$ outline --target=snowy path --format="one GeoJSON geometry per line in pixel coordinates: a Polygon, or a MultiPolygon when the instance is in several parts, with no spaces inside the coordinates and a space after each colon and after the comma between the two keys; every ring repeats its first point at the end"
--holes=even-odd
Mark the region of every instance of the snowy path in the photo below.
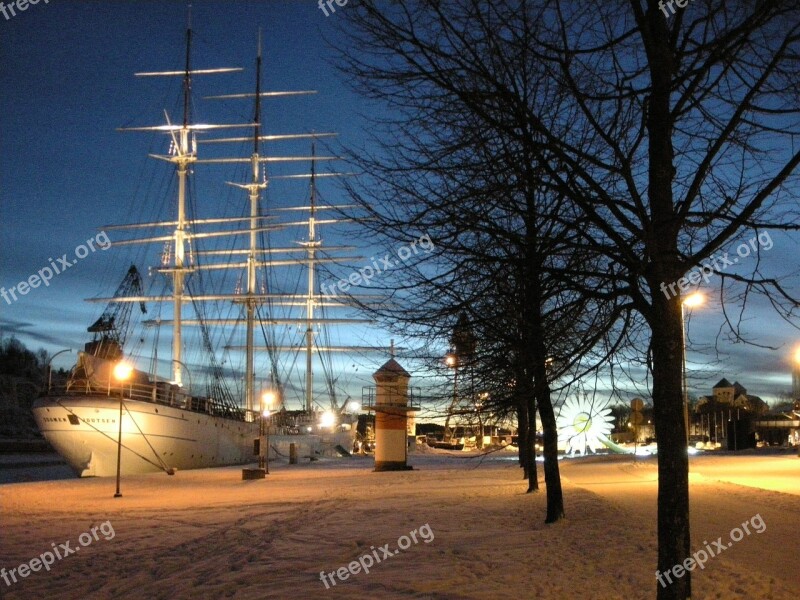
{"type": "MultiPolygon", "coordinates": [[[[800,497],[800,461],[795,457],[724,457],[699,457],[692,460],[690,468],[690,492],[693,552],[709,547],[720,555],[709,559],[703,571],[695,570],[694,585],[695,596],[724,598],[769,597],[771,590],[785,586],[790,589],[800,587],[800,497]],[[736,542],[730,538],[733,528],[742,528],[742,539],[736,542]],[[722,552],[713,542],[721,537],[725,548],[722,552]],[[755,523],[763,532],[759,534],[751,521],[756,516],[755,523]],[[746,534],[742,525],[746,522],[751,534],[746,534]],[[729,481],[746,483],[747,487],[729,481]]],[[[562,462],[564,479],[599,496],[624,512],[632,527],[641,527],[651,541],[656,535],[657,468],[655,459],[633,461],[629,458],[618,457],[614,459],[592,459],[562,462]]]]}
{"type": "MultiPolygon", "coordinates": [[[[127,478],[122,483],[123,499],[113,499],[114,479],[79,480],[0,485],[0,567],[13,568],[70,539],[74,548],[80,535],[109,520],[116,536],[108,541],[103,536],[72,555],[9,586],[0,579],[0,597],[12,599],[49,598],[147,598],[173,600],[188,598],[415,598],[419,599],[518,598],[585,598],[603,600],[653,598],[655,589],[655,488],[653,467],[621,468],[619,461],[563,463],[568,519],[553,526],[544,526],[544,494],[527,495],[517,464],[497,457],[482,463],[440,454],[412,456],[418,470],[398,473],[372,473],[370,458],[294,467],[275,465],[267,481],[242,482],[237,467],[127,478]],[[381,556],[380,546],[397,549],[398,538],[416,530],[418,539],[410,547],[327,589],[320,579],[320,571],[331,573],[366,555],[381,556]],[[427,523],[434,537],[429,544],[419,537],[427,523]]],[[[760,511],[768,528],[763,534],[746,537],[694,578],[697,598],[794,598],[790,591],[797,583],[800,497],[717,482],[705,478],[693,484],[695,535],[727,536],[731,528],[760,511]]]]}

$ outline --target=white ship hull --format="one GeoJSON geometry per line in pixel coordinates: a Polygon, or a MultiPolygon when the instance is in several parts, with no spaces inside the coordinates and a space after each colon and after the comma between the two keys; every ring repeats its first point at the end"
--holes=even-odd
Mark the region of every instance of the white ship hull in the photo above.
{"type": "MultiPolygon", "coordinates": [[[[258,460],[254,453],[254,441],[259,435],[258,423],[241,421],[138,400],[125,399],[122,423],[121,473],[126,474],[142,474],[171,468],[181,470],[253,463],[258,460]]],[[[33,412],[37,425],[45,438],[80,477],[116,475],[119,426],[119,400],[108,396],[72,396],[41,398],[34,403],[33,412]]],[[[270,459],[288,457],[290,443],[295,443],[299,458],[316,457],[332,453],[338,444],[349,450],[355,430],[325,435],[269,435],[270,459]]]]}
{"type": "MultiPolygon", "coordinates": [[[[253,461],[253,440],[258,437],[258,425],[186,410],[171,406],[126,399],[122,422],[122,441],[121,470],[125,475],[159,471],[163,468],[192,469],[216,466],[243,464],[253,461]]],[[[44,437],[80,476],[111,476],[116,474],[119,408],[118,398],[98,396],[65,396],[39,399],[34,403],[33,412],[37,424],[44,437]]]]}

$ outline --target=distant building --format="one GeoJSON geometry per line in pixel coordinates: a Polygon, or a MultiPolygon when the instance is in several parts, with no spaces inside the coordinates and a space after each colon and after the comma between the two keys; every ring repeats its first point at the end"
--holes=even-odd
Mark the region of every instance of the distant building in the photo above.
{"type": "Polygon", "coordinates": [[[759,396],[748,394],[747,389],[737,381],[733,383],[723,377],[712,389],[712,394],[708,396],[701,396],[695,404],[690,433],[703,439],[703,441],[718,442],[733,449],[741,449],[755,446],[755,438],[752,421],[767,412],[768,406],[759,396]]]}
{"type": "Polygon", "coordinates": [[[775,406],[770,410],[755,420],[754,425],[759,440],[765,444],[774,445],[800,445],[800,399],[789,402],[785,402],[775,406]]]}
{"type": "MultiPolygon", "coordinates": [[[[712,389],[712,395],[700,397],[694,408],[694,415],[692,421],[692,433],[702,436],[706,441],[719,442],[731,449],[742,449],[750,446],[756,441],[770,445],[800,444],[800,404],[797,400],[770,410],[767,404],[758,396],[747,394],[747,390],[737,382],[731,383],[723,377],[712,389]]],[[[797,378],[793,377],[794,383],[797,384],[797,378]]]]}
{"type": "Polygon", "coordinates": [[[734,409],[744,409],[750,411],[749,414],[756,416],[763,414],[768,408],[766,403],[758,396],[747,394],[747,390],[738,381],[731,384],[724,376],[712,389],[712,396],[701,396],[695,406],[695,413],[703,414],[734,409]]]}

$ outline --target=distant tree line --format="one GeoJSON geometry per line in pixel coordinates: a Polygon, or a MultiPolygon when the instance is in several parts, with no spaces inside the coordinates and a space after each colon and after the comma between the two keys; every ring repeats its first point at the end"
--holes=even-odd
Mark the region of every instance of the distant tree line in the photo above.
{"type": "Polygon", "coordinates": [[[31,413],[31,404],[46,386],[46,368],[49,358],[48,353],[42,349],[33,352],[27,349],[25,345],[14,337],[0,338],[0,435],[8,437],[25,438],[36,436],[36,426],[31,413]]]}
{"type": "Polygon", "coordinates": [[[25,345],[14,337],[0,338],[0,374],[26,378],[41,385],[44,375],[44,371],[49,357],[47,352],[43,349],[33,352],[27,349],[25,345]]]}

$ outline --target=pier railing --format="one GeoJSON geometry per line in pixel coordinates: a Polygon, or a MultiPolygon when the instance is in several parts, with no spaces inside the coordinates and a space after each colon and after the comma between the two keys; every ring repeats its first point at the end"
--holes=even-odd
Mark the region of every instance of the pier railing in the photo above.
{"type": "MultiPolygon", "coordinates": [[[[382,399],[381,406],[404,406],[416,408],[420,408],[422,396],[419,388],[412,387],[408,387],[406,392],[402,394],[395,388],[382,389],[382,399]]],[[[362,387],[362,406],[373,406],[377,403],[378,392],[378,387],[362,387]]]]}

